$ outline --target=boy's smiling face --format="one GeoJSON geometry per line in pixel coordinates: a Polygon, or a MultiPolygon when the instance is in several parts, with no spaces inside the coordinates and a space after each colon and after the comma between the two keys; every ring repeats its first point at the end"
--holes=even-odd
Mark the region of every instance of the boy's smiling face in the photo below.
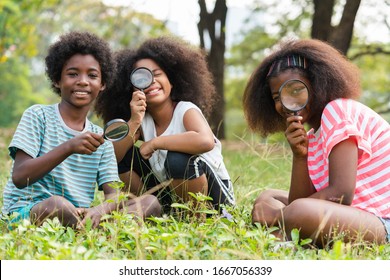
{"type": "Polygon", "coordinates": [[[102,82],[102,76],[99,62],[91,55],[75,54],[65,63],[61,74],[61,78],[56,85],[60,90],[61,94],[61,99],[70,105],[77,107],[91,106],[91,104],[105,87],[102,82]]]}

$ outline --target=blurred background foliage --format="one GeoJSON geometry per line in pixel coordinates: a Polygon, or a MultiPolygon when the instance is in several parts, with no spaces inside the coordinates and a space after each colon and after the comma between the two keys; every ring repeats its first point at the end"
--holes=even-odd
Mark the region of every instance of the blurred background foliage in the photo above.
{"type": "MultiPolygon", "coordinates": [[[[58,97],[51,91],[44,72],[44,59],[48,47],[60,34],[73,30],[85,30],[93,32],[106,39],[115,50],[137,46],[144,39],[170,33],[166,22],[155,18],[149,14],[138,12],[131,6],[109,6],[100,0],[0,0],[0,7],[0,127],[15,127],[25,109],[35,103],[51,104],[58,101],[58,97]]],[[[244,88],[250,74],[269,50],[271,46],[285,36],[310,37],[311,19],[313,11],[313,1],[305,0],[290,0],[293,6],[283,12],[278,11],[278,1],[266,1],[254,0],[247,20],[242,23],[242,29],[234,38],[234,42],[226,49],[225,60],[224,96],[226,104],[225,122],[227,126],[227,138],[241,138],[248,134],[242,112],[241,101],[244,88]],[[261,23],[266,14],[275,16],[275,21],[272,28],[261,23]],[[296,12],[291,15],[291,8],[296,12]]],[[[360,28],[356,26],[348,57],[360,67],[362,74],[363,102],[381,114],[389,121],[390,95],[390,43],[367,43],[367,39],[360,29],[364,27],[365,21],[373,20],[369,18],[356,18],[360,28]]],[[[375,20],[387,26],[390,33],[389,20],[378,10],[375,20]]],[[[366,4],[376,5],[374,0],[362,0],[366,4]]],[[[386,0],[385,5],[390,5],[386,0]]]]}

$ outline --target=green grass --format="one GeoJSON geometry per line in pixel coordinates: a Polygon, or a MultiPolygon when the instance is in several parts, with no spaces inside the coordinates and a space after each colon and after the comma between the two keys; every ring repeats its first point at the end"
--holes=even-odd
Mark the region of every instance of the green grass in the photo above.
{"type": "MultiPolygon", "coordinates": [[[[206,218],[186,214],[186,205],[177,206],[175,215],[149,219],[143,223],[137,223],[131,216],[113,212],[110,221],[101,222],[101,228],[93,229],[88,224],[85,229],[78,231],[63,227],[55,220],[49,220],[40,228],[25,222],[13,230],[9,230],[3,221],[0,225],[0,259],[6,260],[19,259],[41,260],[50,259],[63,259],[72,260],[97,259],[186,260],[192,259],[207,260],[265,259],[270,260],[311,260],[388,259],[390,254],[390,245],[377,246],[360,243],[351,244],[336,240],[332,248],[322,249],[306,248],[295,231],[294,247],[275,249],[277,241],[272,234],[272,229],[265,229],[251,224],[251,210],[253,202],[261,190],[269,188],[288,188],[291,164],[291,157],[287,148],[280,144],[261,141],[252,135],[230,135],[230,141],[223,141],[223,147],[225,162],[234,183],[237,202],[236,207],[227,209],[232,216],[232,220],[216,215],[206,218]]],[[[0,129],[0,188],[2,205],[2,191],[9,174],[11,163],[6,150],[13,131],[0,129]]]]}

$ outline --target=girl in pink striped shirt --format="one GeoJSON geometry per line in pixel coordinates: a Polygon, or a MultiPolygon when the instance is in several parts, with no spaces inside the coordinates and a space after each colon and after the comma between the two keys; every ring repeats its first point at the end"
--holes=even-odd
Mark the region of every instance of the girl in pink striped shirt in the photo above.
{"type": "Polygon", "coordinates": [[[389,241],[390,237],[390,124],[371,109],[357,101],[360,93],[359,70],[334,48],[324,42],[312,39],[283,41],[274,52],[264,59],[251,76],[245,90],[243,102],[246,119],[251,129],[260,133],[264,136],[280,131],[284,132],[293,154],[291,179],[289,192],[281,190],[267,190],[261,193],[255,202],[252,212],[252,222],[268,226],[279,226],[280,230],[276,235],[289,239],[291,230],[295,228],[300,229],[300,238],[311,238],[318,247],[330,245],[334,237],[342,237],[345,242],[356,241],[366,241],[381,244],[389,241]],[[296,113],[287,109],[280,99],[280,93],[286,82],[292,80],[301,81],[308,91],[308,102],[296,113]]]}

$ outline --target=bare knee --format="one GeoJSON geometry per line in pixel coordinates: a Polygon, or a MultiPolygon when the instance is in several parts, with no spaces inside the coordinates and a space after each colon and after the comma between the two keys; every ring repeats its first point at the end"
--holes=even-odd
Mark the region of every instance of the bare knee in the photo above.
{"type": "Polygon", "coordinates": [[[205,173],[201,176],[190,180],[186,179],[174,179],[171,184],[171,188],[180,200],[184,202],[188,202],[191,197],[188,193],[190,192],[195,194],[200,193],[206,195],[207,195],[208,191],[208,183],[205,173]]]}
{"type": "Polygon", "coordinates": [[[43,213],[51,213],[58,212],[58,210],[65,208],[71,203],[63,197],[61,196],[54,195],[49,198],[46,199],[34,206],[32,209],[33,210],[43,213]]]}
{"type": "Polygon", "coordinates": [[[292,229],[297,228],[300,232],[300,238],[311,238],[317,245],[321,247],[328,243],[337,234],[343,233],[345,241],[355,240],[357,238],[363,238],[368,241],[373,241],[381,243],[385,240],[385,231],[383,226],[379,220],[373,215],[364,211],[348,206],[338,204],[328,201],[309,198],[304,198],[296,200],[286,207],[283,212],[284,216],[285,232],[289,235],[292,229]]]}
{"type": "Polygon", "coordinates": [[[269,226],[277,225],[279,221],[282,210],[286,206],[287,202],[288,192],[280,190],[276,190],[270,189],[272,190],[267,190],[263,191],[255,201],[254,206],[252,212],[252,223],[258,223],[269,226]]]}
{"type": "Polygon", "coordinates": [[[72,203],[65,198],[61,196],[54,195],[47,199],[41,202],[36,205],[31,209],[30,216],[33,221],[39,225],[46,219],[51,219],[57,217],[59,218],[61,222],[65,225],[72,224],[77,222],[76,215],[76,209],[72,203]]]}
{"type": "Polygon", "coordinates": [[[144,195],[143,202],[146,206],[146,208],[144,216],[146,217],[153,216],[157,217],[161,216],[162,211],[162,207],[158,200],[156,196],[152,195],[144,195]]]}
{"type": "Polygon", "coordinates": [[[127,213],[134,214],[140,218],[144,219],[151,216],[157,216],[155,217],[161,216],[162,211],[162,207],[158,200],[154,195],[145,194],[141,196],[127,201],[124,209],[127,213]]]}
{"type": "Polygon", "coordinates": [[[255,203],[259,201],[263,201],[276,200],[281,202],[286,205],[287,205],[288,193],[287,191],[275,189],[268,189],[263,191],[262,191],[255,201],[255,203]]]}
{"type": "Polygon", "coordinates": [[[325,225],[327,225],[326,219],[327,220],[325,212],[323,212],[322,208],[318,205],[321,201],[314,199],[306,198],[302,198],[294,201],[286,207],[283,212],[283,224],[286,235],[290,237],[292,229],[298,229],[300,233],[300,238],[310,238],[319,242],[323,242],[321,240],[317,240],[320,234],[323,230],[325,225]]]}
{"type": "Polygon", "coordinates": [[[313,203],[304,198],[300,199],[297,199],[292,202],[287,206],[285,208],[283,212],[283,217],[284,223],[287,228],[301,227],[302,223],[304,223],[304,221],[311,220],[313,212],[316,212],[315,209],[312,209],[313,205],[313,203]]]}

